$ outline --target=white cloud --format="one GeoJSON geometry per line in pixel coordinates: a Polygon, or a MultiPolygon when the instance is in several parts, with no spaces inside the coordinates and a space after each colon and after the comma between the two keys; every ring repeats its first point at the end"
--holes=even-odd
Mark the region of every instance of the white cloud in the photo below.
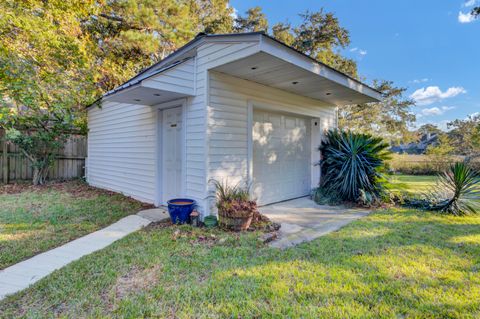
{"type": "Polygon", "coordinates": [[[469,23],[474,21],[475,20],[475,16],[470,13],[472,12],[468,12],[464,13],[461,11],[460,10],[458,17],[458,21],[461,23],[469,23]]]}
{"type": "Polygon", "coordinates": [[[451,110],[456,108],[453,106],[442,106],[441,109],[445,111],[451,110]]]}
{"type": "Polygon", "coordinates": [[[475,0],[468,0],[462,5],[465,7],[470,7],[475,5],[477,1],[475,0]]]}
{"type": "Polygon", "coordinates": [[[408,82],[416,84],[428,82],[430,80],[427,78],[424,78],[420,79],[415,79],[411,81],[408,82]]]}
{"type": "Polygon", "coordinates": [[[456,108],[454,107],[447,106],[444,106],[440,107],[435,107],[422,109],[421,112],[420,117],[425,116],[435,116],[444,114],[446,111],[456,108]]]}
{"type": "Polygon", "coordinates": [[[418,105],[428,105],[438,101],[456,96],[460,94],[466,93],[466,90],[462,87],[453,87],[449,88],[443,93],[438,86],[429,86],[429,87],[416,90],[410,97],[415,100],[418,105]]]}
{"type": "Polygon", "coordinates": [[[440,115],[444,112],[439,108],[437,107],[433,107],[431,108],[427,108],[422,110],[422,114],[426,116],[439,115],[440,115]]]}
{"type": "Polygon", "coordinates": [[[361,56],[363,56],[367,55],[367,50],[364,50],[360,48],[356,47],[352,48],[349,51],[353,53],[357,53],[361,56]]]}

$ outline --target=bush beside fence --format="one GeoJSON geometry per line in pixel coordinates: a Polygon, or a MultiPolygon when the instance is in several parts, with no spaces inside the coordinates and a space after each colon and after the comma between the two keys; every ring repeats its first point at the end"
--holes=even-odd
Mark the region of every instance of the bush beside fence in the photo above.
{"type": "MultiPolygon", "coordinates": [[[[65,144],[63,149],[57,153],[53,166],[49,169],[48,179],[53,180],[63,180],[83,177],[85,170],[85,159],[87,155],[87,137],[79,135],[72,135],[65,144]]],[[[0,129],[0,183],[7,183],[11,181],[26,180],[32,179],[33,171],[30,163],[27,159],[21,152],[16,145],[9,143],[5,143],[4,136],[4,132],[0,129]]]]}

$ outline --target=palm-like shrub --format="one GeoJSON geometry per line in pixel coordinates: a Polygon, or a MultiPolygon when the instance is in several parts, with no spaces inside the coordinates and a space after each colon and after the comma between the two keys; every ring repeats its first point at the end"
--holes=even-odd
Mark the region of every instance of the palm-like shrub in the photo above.
{"type": "Polygon", "coordinates": [[[359,202],[367,193],[368,197],[375,198],[379,194],[382,189],[382,185],[380,181],[385,162],[389,158],[389,154],[387,150],[388,146],[382,139],[366,134],[359,134],[347,131],[332,130],[327,133],[325,138],[320,147],[323,159],[321,162],[322,178],[320,187],[323,193],[327,195],[344,201],[359,202]]]}
{"type": "Polygon", "coordinates": [[[444,173],[440,175],[434,190],[425,196],[425,199],[411,201],[409,206],[414,206],[420,208],[442,212],[455,215],[463,215],[469,213],[476,213],[480,212],[480,175],[465,163],[459,162],[454,164],[444,173]]]}

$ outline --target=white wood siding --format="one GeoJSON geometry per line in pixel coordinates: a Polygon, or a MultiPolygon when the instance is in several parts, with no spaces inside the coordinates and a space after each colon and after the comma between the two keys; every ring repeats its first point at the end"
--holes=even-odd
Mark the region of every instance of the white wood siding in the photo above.
{"type": "MultiPolygon", "coordinates": [[[[235,183],[247,180],[248,152],[248,141],[247,137],[248,131],[247,114],[249,101],[255,107],[303,115],[320,119],[319,131],[335,127],[336,123],[336,107],[324,107],[321,102],[259,84],[216,72],[209,72],[210,94],[208,109],[208,134],[210,141],[208,151],[209,163],[208,178],[223,179],[228,178],[228,182],[235,183]]],[[[211,202],[209,208],[213,208],[211,202]]]]}
{"type": "MultiPolygon", "coordinates": [[[[273,105],[276,110],[320,118],[319,131],[336,126],[336,117],[335,108],[322,106],[315,100],[209,70],[217,66],[251,55],[259,50],[259,41],[227,42],[221,41],[206,43],[198,46],[195,58],[144,82],[148,85],[193,95],[186,100],[185,128],[186,132],[185,195],[198,201],[203,214],[208,214],[213,210],[212,189],[208,182],[212,178],[228,178],[231,183],[247,179],[248,153],[248,103],[253,102],[255,107],[267,108],[273,105]]],[[[106,102],[101,109],[92,106],[88,111],[89,135],[88,181],[91,185],[120,192],[146,202],[155,203],[158,198],[157,189],[157,116],[158,112],[154,107],[112,102],[106,102]]]]}
{"type": "Polygon", "coordinates": [[[199,203],[202,213],[209,214],[210,210],[210,202],[208,199],[213,195],[208,186],[208,182],[210,178],[208,172],[210,164],[207,144],[221,142],[211,138],[210,128],[207,122],[208,114],[211,110],[208,106],[209,102],[209,85],[208,70],[214,67],[249,55],[258,50],[258,41],[254,42],[224,42],[208,43],[197,48],[197,52],[195,65],[196,71],[196,95],[188,100],[187,106],[186,167],[186,194],[194,199],[199,203]]]}
{"type": "Polygon", "coordinates": [[[165,71],[142,82],[142,86],[152,88],[174,92],[179,93],[190,95],[194,95],[195,91],[194,78],[195,78],[194,74],[195,64],[194,59],[190,59],[172,68],[165,71]]]}
{"type": "Polygon", "coordinates": [[[154,109],[148,106],[110,102],[104,102],[101,109],[95,106],[88,109],[88,122],[89,126],[88,141],[88,164],[87,177],[88,183],[94,186],[114,191],[119,192],[145,202],[155,203],[156,150],[156,114],[154,109]]]}

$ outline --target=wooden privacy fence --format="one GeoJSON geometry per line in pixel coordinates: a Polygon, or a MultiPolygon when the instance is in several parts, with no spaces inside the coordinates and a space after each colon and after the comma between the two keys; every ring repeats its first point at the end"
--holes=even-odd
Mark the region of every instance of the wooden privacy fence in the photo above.
{"type": "MultiPolygon", "coordinates": [[[[67,141],[62,149],[58,153],[52,167],[49,171],[48,177],[50,180],[61,179],[70,179],[84,176],[85,166],[85,159],[87,156],[87,137],[78,135],[72,135],[67,141]]],[[[7,183],[11,181],[32,179],[33,170],[29,161],[21,152],[17,146],[13,144],[5,142],[4,135],[4,131],[0,129],[0,183],[7,183]]]]}

